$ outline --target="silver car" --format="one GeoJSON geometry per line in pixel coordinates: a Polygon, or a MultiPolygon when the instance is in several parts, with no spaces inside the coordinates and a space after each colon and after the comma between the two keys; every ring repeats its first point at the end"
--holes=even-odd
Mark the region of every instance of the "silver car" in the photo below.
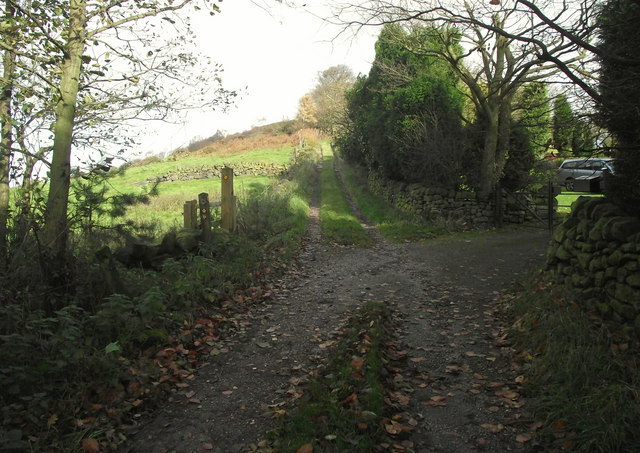
{"type": "Polygon", "coordinates": [[[613,160],[609,158],[583,158],[581,159],[568,159],[563,161],[557,171],[556,182],[560,185],[564,185],[569,192],[575,190],[575,179],[581,177],[591,177],[602,178],[604,172],[607,171],[613,173],[613,160]]]}

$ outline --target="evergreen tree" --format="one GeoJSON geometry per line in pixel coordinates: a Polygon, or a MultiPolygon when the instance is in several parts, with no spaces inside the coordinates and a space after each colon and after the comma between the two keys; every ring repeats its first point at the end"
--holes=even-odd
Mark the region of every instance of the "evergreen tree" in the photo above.
{"type": "Polygon", "coordinates": [[[574,155],[587,157],[592,155],[595,149],[594,136],[589,122],[580,118],[575,118],[571,147],[574,155]]]}
{"type": "Polygon", "coordinates": [[[547,150],[551,139],[550,103],[548,98],[546,85],[538,82],[532,82],[523,86],[514,101],[514,114],[509,147],[510,152],[505,166],[504,173],[501,183],[503,187],[514,190],[526,187],[531,181],[530,173],[535,164],[547,150]]]}
{"type": "Polygon", "coordinates": [[[348,114],[352,123],[346,134],[339,136],[336,142],[345,156],[365,164],[371,169],[380,171],[388,178],[432,185],[455,186],[460,180],[460,166],[463,159],[455,156],[463,151],[460,142],[462,135],[461,114],[465,99],[456,86],[457,78],[448,64],[434,57],[416,54],[403,45],[402,40],[434,40],[431,46],[437,45],[429,27],[419,27],[408,33],[397,25],[385,25],[376,44],[376,57],[368,77],[358,79],[348,94],[348,114]]]}
{"type": "Polygon", "coordinates": [[[638,103],[640,96],[640,60],[637,55],[640,44],[640,30],[638,26],[640,19],[640,4],[633,0],[610,0],[603,8],[600,19],[601,40],[600,49],[601,71],[600,88],[601,94],[599,108],[604,124],[613,134],[617,141],[614,151],[616,176],[608,184],[608,194],[631,213],[638,216],[640,203],[640,110],[638,103]]]}
{"type": "Polygon", "coordinates": [[[575,121],[574,115],[571,107],[565,94],[559,94],[554,101],[553,130],[553,145],[554,147],[560,155],[570,155],[572,150],[573,132],[575,121]]]}

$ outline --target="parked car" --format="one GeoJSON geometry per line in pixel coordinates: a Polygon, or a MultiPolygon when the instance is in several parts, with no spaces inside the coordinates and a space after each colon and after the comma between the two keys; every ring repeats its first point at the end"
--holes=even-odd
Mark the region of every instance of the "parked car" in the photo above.
{"type": "Polygon", "coordinates": [[[577,159],[568,159],[563,161],[557,171],[556,182],[560,185],[564,185],[569,192],[575,190],[575,182],[576,178],[584,177],[597,179],[601,180],[605,171],[614,173],[613,160],[609,158],[579,158],[577,159]]]}

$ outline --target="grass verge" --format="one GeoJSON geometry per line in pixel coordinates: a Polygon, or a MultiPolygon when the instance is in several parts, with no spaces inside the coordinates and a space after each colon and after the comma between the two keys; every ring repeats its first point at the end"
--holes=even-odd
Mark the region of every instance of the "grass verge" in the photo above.
{"type": "Polygon", "coordinates": [[[333,156],[325,151],[323,159],[323,166],[321,176],[321,195],[322,199],[320,215],[323,233],[326,240],[339,245],[348,246],[368,246],[372,245],[372,241],[367,235],[357,218],[352,214],[348,204],[338,184],[333,168],[333,156]]]}
{"type": "Polygon", "coordinates": [[[364,214],[388,240],[395,242],[411,242],[429,239],[447,233],[443,227],[425,223],[402,212],[372,193],[369,189],[366,176],[361,169],[344,164],[340,167],[344,183],[364,214]]]}
{"type": "Polygon", "coordinates": [[[388,310],[381,302],[369,302],[358,312],[350,317],[341,332],[339,341],[328,357],[325,364],[315,371],[307,385],[301,402],[296,410],[281,419],[280,427],[272,433],[272,446],[270,451],[285,452],[296,452],[303,448],[316,452],[373,452],[384,434],[383,412],[385,408],[385,388],[382,380],[384,363],[383,352],[387,332],[388,310]]]}
{"type": "Polygon", "coordinates": [[[611,332],[597,319],[584,312],[567,292],[542,275],[528,282],[512,297],[509,310],[513,323],[510,335],[515,340],[519,355],[527,370],[526,377],[527,386],[532,397],[528,407],[535,419],[544,423],[540,436],[541,442],[556,449],[585,452],[605,452],[640,451],[640,380],[638,352],[628,348],[628,344],[617,344],[615,332],[611,332]]]}

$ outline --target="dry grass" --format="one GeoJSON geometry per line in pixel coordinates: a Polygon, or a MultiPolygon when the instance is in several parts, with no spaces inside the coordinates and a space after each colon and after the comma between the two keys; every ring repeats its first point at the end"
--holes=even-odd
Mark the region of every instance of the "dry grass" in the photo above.
{"type": "Polygon", "coordinates": [[[308,140],[318,140],[320,134],[318,130],[314,129],[303,129],[297,132],[290,134],[285,133],[274,135],[271,131],[263,130],[257,128],[250,131],[231,135],[213,143],[206,144],[207,140],[203,140],[204,147],[191,151],[184,149],[176,150],[173,154],[177,160],[187,156],[191,157],[211,154],[222,155],[232,155],[258,149],[273,148],[279,148],[285,146],[297,146],[301,138],[308,140]]]}

